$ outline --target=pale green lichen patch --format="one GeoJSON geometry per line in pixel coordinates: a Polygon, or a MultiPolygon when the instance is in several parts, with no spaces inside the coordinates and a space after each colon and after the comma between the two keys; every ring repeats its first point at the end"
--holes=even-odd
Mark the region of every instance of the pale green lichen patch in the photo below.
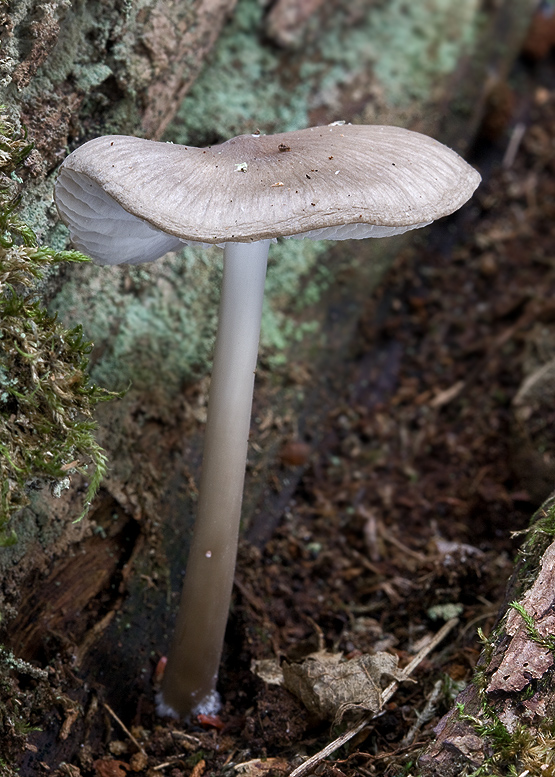
{"type": "Polygon", "coordinates": [[[301,240],[287,240],[271,246],[265,293],[260,342],[262,359],[271,367],[276,367],[286,362],[286,348],[293,343],[299,342],[308,334],[312,333],[318,329],[318,322],[310,320],[299,322],[297,314],[318,301],[330,283],[330,274],[322,259],[328,244],[322,241],[301,240]],[[303,289],[299,281],[303,277],[308,280],[303,289]]]}
{"type": "Polygon", "coordinates": [[[480,3],[476,0],[461,0],[455,3],[450,0],[429,0],[417,3],[408,3],[403,0],[393,0],[369,14],[371,38],[379,45],[379,56],[375,61],[374,72],[385,93],[387,101],[394,104],[406,104],[414,100],[425,103],[432,99],[443,78],[453,72],[462,55],[471,51],[482,22],[480,3]]]}
{"type": "MultiPolygon", "coordinates": [[[[173,395],[184,384],[196,380],[209,371],[216,329],[223,254],[220,248],[206,249],[185,248],[179,255],[170,255],[149,265],[110,267],[84,266],[70,278],[52,301],[51,308],[66,322],[81,322],[87,337],[95,342],[97,349],[93,354],[91,372],[93,379],[113,390],[121,390],[131,385],[138,390],[148,390],[157,384],[173,395]]],[[[319,327],[316,321],[298,322],[297,314],[318,301],[329,285],[332,275],[321,259],[327,248],[327,243],[306,240],[282,242],[271,246],[261,333],[261,354],[266,363],[274,367],[284,362],[283,350],[319,327]],[[299,278],[308,279],[300,290],[299,278]]]]}
{"type": "Polygon", "coordinates": [[[93,354],[91,372],[93,379],[114,390],[119,390],[132,386],[138,390],[147,390],[155,385],[174,395],[184,384],[197,379],[207,371],[216,330],[222,253],[218,248],[204,250],[185,248],[179,256],[170,255],[149,265],[106,267],[88,265],[69,279],[50,306],[66,322],[80,321],[87,336],[94,341],[97,348],[93,354]]]}
{"type": "Polygon", "coordinates": [[[310,85],[299,85],[285,93],[279,75],[280,55],[260,39],[263,10],[257,0],[244,0],[239,2],[232,20],[224,30],[206,66],[182,104],[177,116],[167,133],[167,138],[176,142],[201,144],[241,133],[274,127],[284,131],[306,125],[308,100],[310,85]]]}
{"type": "Polygon", "coordinates": [[[471,51],[481,22],[478,0],[462,0],[455,4],[447,0],[430,0],[424,3],[407,3],[401,0],[355,9],[337,9],[316,34],[308,28],[303,47],[284,52],[267,44],[264,37],[264,10],[258,0],[239,0],[233,19],[225,29],[200,76],[187,96],[167,137],[177,142],[202,144],[257,129],[267,132],[285,131],[306,126],[312,110],[341,111],[344,95],[358,81],[365,83],[367,92],[371,83],[380,95],[379,104],[402,109],[412,106],[419,109],[432,99],[442,79],[452,73],[462,55],[471,51]],[[351,16],[357,14],[356,24],[351,16]]]}

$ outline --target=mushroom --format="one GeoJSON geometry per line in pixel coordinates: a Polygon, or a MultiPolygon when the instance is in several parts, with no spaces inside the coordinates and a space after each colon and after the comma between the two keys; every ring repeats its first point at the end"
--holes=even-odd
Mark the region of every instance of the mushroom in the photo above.
{"type": "Polygon", "coordinates": [[[205,149],[122,136],[99,137],[78,148],[62,163],[55,191],[56,204],[76,246],[101,264],[149,262],[184,244],[216,244],[224,247],[224,269],[197,514],[174,636],[159,697],[159,713],[177,716],[214,712],[220,706],[216,685],[233,583],[268,250],[277,237],[332,239],[382,237],[421,227],[458,209],[473,194],[481,176],[453,151],[427,136],[397,127],[335,124],[274,135],[244,135],[205,149]]]}

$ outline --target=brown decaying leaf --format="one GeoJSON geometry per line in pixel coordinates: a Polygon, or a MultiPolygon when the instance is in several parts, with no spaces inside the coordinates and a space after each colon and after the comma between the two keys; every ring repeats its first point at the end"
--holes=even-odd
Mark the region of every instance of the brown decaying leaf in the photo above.
{"type": "Polygon", "coordinates": [[[206,766],[206,763],[204,759],[201,759],[194,767],[191,773],[190,777],[202,777],[206,766]]]}
{"type": "Polygon", "coordinates": [[[310,655],[300,663],[287,663],[283,664],[284,687],[298,697],[310,712],[319,718],[340,721],[348,712],[378,712],[381,706],[382,679],[404,680],[407,676],[399,669],[397,656],[382,652],[371,655],[362,655],[350,660],[344,660],[342,655],[320,651],[310,655]]]}

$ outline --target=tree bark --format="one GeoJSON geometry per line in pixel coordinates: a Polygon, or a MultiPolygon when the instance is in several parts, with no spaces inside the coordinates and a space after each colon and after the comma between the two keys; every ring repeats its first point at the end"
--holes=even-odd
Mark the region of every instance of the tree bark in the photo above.
{"type": "Polygon", "coordinates": [[[11,0],[7,6],[0,5],[0,51],[5,52],[0,64],[0,101],[25,124],[36,147],[31,167],[35,175],[43,175],[57,165],[65,155],[68,144],[78,137],[91,137],[107,131],[133,133],[157,138],[172,118],[183,96],[194,80],[237,0],[188,0],[181,2],[150,0],[139,5],[132,2],[80,0],[11,0]]]}

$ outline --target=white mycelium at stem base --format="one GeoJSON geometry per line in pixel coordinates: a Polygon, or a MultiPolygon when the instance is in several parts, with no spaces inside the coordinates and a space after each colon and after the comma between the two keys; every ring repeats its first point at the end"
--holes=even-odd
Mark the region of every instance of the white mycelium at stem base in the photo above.
{"type": "Polygon", "coordinates": [[[256,363],[258,348],[269,240],[251,243],[227,243],[225,247],[223,283],[209,401],[197,518],[187,564],[184,586],[173,640],[158,701],[158,712],[176,716],[199,713],[214,713],[219,707],[219,697],[215,690],[231,596],[236,559],[256,363]]]}

